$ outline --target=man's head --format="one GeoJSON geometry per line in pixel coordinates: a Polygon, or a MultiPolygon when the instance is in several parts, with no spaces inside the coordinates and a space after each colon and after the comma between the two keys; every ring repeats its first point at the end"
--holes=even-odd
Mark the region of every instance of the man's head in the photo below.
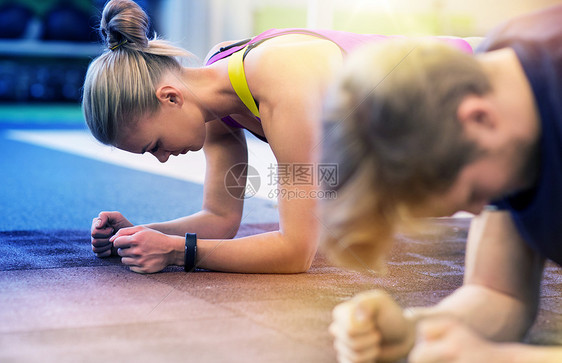
{"type": "MultiPolygon", "coordinates": [[[[337,258],[352,263],[360,254],[372,263],[372,258],[365,256],[367,243],[373,249],[383,248],[382,241],[390,239],[396,222],[403,216],[422,215],[432,209],[429,203],[455,186],[465,167],[485,156],[487,152],[471,136],[473,121],[477,123],[488,122],[487,115],[476,111],[461,115],[463,102],[470,99],[483,100],[492,92],[491,83],[479,62],[472,57],[442,43],[399,40],[383,42],[365,48],[352,55],[327,102],[324,153],[324,161],[339,164],[338,198],[324,203],[323,207],[325,223],[328,227],[324,239],[329,251],[337,258]],[[467,123],[459,118],[468,116],[467,123]]],[[[452,206],[444,206],[430,214],[455,212],[448,207],[464,209],[460,204],[452,206]]],[[[496,187],[493,183],[485,186],[496,187]]],[[[474,197],[480,198],[479,191],[474,197]]]]}

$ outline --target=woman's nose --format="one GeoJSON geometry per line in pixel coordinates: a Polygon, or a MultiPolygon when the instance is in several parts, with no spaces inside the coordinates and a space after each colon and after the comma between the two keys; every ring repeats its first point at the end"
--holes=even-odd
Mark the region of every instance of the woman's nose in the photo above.
{"type": "Polygon", "coordinates": [[[170,152],[162,151],[161,152],[160,150],[155,153],[152,154],[162,163],[164,163],[169,159],[170,155],[170,152]]]}

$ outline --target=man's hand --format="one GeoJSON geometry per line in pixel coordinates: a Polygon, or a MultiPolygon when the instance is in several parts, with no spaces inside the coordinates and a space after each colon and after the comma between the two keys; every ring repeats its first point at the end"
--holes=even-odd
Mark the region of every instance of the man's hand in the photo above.
{"type": "Polygon", "coordinates": [[[412,363],[434,363],[438,362],[449,363],[495,362],[499,363],[503,362],[501,355],[501,350],[498,349],[498,344],[485,340],[468,327],[452,317],[441,316],[437,317],[427,318],[421,321],[418,326],[416,344],[410,353],[408,361],[412,363]]]}
{"type": "Polygon", "coordinates": [[[406,356],[413,345],[414,337],[414,322],[405,317],[402,310],[388,294],[381,290],[375,290],[359,294],[352,299],[337,306],[333,312],[333,322],[330,327],[330,331],[335,339],[334,344],[340,362],[380,362],[393,361],[406,356]]]}

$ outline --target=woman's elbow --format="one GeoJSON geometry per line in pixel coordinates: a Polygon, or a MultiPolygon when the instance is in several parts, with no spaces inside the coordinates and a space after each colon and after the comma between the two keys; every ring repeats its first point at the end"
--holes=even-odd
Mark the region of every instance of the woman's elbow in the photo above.
{"type": "Polygon", "coordinates": [[[304,273],[308,271],[312,265],[314,259],[316,255],[317,248],[317,244],[314,238],[313,240],[308,240],[292,241],[291,244],[299,247],[291,249],[290,258],[290,263],[286,264],[289,269],[288,273],[304,273]]]}
{"type": "Polygon", "coordinates": [[[222,238],[226,239],[230,239],[234,238],[237,234],[240,227],[240,221],[239,219],[237,219],[232,220],[227,220],[224,224],[221,229],[222,238]]]}
{"type": "Polygon", "coordinates": [[[213,228],[213,236],[209,238],[220,239],[233,239],[237,234],[239,230],[241,223],[241,216],[233,215],[227,216],[222,216],[215,224],[213,228]]]}
{"type": "Polygon", "coordinates": [[[298,265],[295,269],[295,273],[306,273],[311,268],[315,255],[311,255],[313,256],[302,258],[298,265]]]}

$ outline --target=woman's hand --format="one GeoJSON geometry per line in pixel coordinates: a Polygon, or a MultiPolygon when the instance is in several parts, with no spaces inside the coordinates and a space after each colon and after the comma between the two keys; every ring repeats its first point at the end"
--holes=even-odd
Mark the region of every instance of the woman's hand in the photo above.
{"type": "Polygon", "coordinates": [[[121,262],[129,267],[132,271],[140,273],[152,273],[160,271],[170,264],[183,265],[184,261],[184,238],[179,236],[170,236],[149,228],[141,226],[134,227],[120,229],[110,240],[117,250],[117,254],[122,257],[121,262]]]}
{"type": "Polygon", "coordinates": [[[434,363],[438,362],[449,363],[494,362],[500,363],[504,361],[501,356],[501,351],[496,343],[493,343],[484,339],[468,327],[452,317],[441,316],[424,319],[418,324],[416,345],[410,353],[408,361],[414,363],[434,363]]]}
{"type": "Polygon", "coordinates": [[[120,212],[101,212],[98,217],[93,219],[91,229],[91,242],[93,251],[97,257],[108,257],[112,255],[116,256],[116,250],[112,249],[113,245],[109,239],[122,228],[131,227],[134,225],[126,219],[120,212]]]}
{"type": "Polygon", "coordinates": [[[388,294],[381,290],[373,290],[359,294],[352,299],[337,306],[333,312],[333,322],[330,327],[330,331],[335,339],[334,344],[340,362],[359,362],[394,361],[407,355],[413,344],[414,338],[414,322],[405,317],[402,310],[388,294]]]}

